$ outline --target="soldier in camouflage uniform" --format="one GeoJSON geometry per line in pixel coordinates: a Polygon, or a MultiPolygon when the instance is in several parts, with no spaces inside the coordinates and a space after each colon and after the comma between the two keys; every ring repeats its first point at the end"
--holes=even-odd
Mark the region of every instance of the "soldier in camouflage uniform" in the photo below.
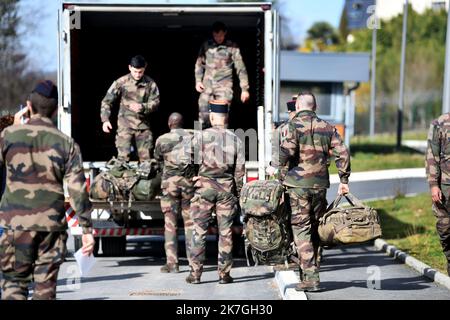
{"type": "Polygon", "coordinates": [[[112,126],[109,120],[113,103],[120,99],[120,108],[118,118],[118,125],[116,137],[116,147],[118,151],[118,159],[124,161],[129,161],[132,141],[134,137],[140,161],[150,160],[153,146],[153,137],[150,129],[149,114],[157,110],[160,103],[160,97],[158,88],[155,82],[149,77],[144,75],[147,65],[145,59],[141,56],[132,57],[129,67],[130,73],[113,82],[101,104],[101,120],[103,124],[103,131],[109,133],[112,128],[112,126]]]}
{"type": "Polygon", "coordinates": [[[447,260],[447,271],[450,276],[450,164],[449,160],[450,150],[450,135],[448,134],[450,127],[450,112],[442,115],[431,123],[428,136],[428,143],[425,162],[427,178],[430,188],[433,203],[432,207],[434,215],[437,219],[436,227],[445,256],[447,260]]]}
{"type": "Polygon", "coordinates": [[[328,167],[330,163],[330,156],[334,155],[340,178],[339,194],[349,193],[348,182],[350,171],[350,155],[335,127],[318,117],[315,112],[316,108],[315,96],[311,93],[300,93],[296,102],[297,114],[285,130],[285,138],[281,141],[279,165],[281,180],[288,190],[292,212],[291,221],[295,242],[300,260],[301,281],[295,288],[300,291],[318,291],[320,281],[317,263],[319,243],[318,230],[318,220],[323,214],[327,208],[326,189],[330,187],[328,167]],[[289,160],[293,160],[298,156],[296,166],[289,170],[288,165],[289,160]]]}
{"type": "Polygon", "coordinates": [[[212,28],[213,39],[208,40],[201,46],[195,66],[195,72],[196,90],[200,93],[199,102],[199,120],[202,125],[202,129],[210,127],[209,114],[208,106],[210,101],[215,99],[227,101],[229,105],[233,99],[233,65],[236,70],[240,83],[241,91],[241,101],[244,103],[249,100],[249,84],[247,72],[240,50],[236,43],[226,39],[227,29],[225,25],[221,22],[215,22],[212,28]]]}
{"type": "Polygon", "coordinates": [[[288,120],[281,122],[278,126],[274,123],[274,128],[272,134],[272,159],[269,166],[266,171],[269,176],[273,176],[279,173],[277,167],[278,169],[279,153],[279,147],[284,136],[283,137],[281,133],[286,132],[287,125],[288,127],[290,121],[295,117],[296,113],[296,109],[295,105],[297,97],[294,95],[292,100],[287,102],[288,120]]]}
{"type": "Polygon", "coordinates": [[[205,258],[206,234],[213,210],[216,210],[219,236],[218,251],[218,263],[219,283],[224,284],[233,282],[230,272],[232,265],[232,225],[234,217],[237,212],[238,199],[243,183],[243,178],[245,174],[245,156],[242,141],[233,133],[226,129],[228,121],[228,107],[226,101],[217,101],[210,104],[211,111],[210,118],[212,127],[201,132],[194,137],[195,163],[200,163],[199,176],[195,178],[195,194],[191,202],[191,213],[194,225],[191,253],[191,274],[185,279],[189,283],[200,283],[205,258]]]}
{"type": "Polygon", "coordinates": [[[182,128],[183,122],[183,117],[178,113],[171,113],[168,123],[170,132],[161,136],[157,139],[154,153],[155,159],[162,163],[163,168],[162,184],[163,196],[161,199],[161,206],[165,219],[165,251],[167,260],[165,265],[161,268],[161,272],[165,273],[174,272],[179,272],[178,253],[177,220],[181,212],[184,223],[186,254],[189,262],[190,258],[190,253],[193,224],[190,211],[190,201],[194,195],[194,184],[192,179],[196,174],[193,162],[192,163],[193,155],[192,143],[193,133],[182,128]]]}
{"type": "Polygon", "coordinates": [[[31,117],[27,124],[19,124],[8,127],[0,134],[0,167],[6,168],[6,187],[0,203],[0,226],[5,230],[0,240],[0,263],[3,274],[2,287],[3,299],[26,300],[28,295],[28,285],[34,280],[35,285],[33,299],[55,299],[58,271],[66,255],[67,225],[65,217],[63,179],[66,182],[72,208],[77,212],[83,231],[83,254],[88,255],[93,253],[94,243],[91,227],[91,204],[87,195],[82,159],[78,145],[69,137],[60,132],[52,123],[50,116],[55,112],[57,104],[57,89],[49,80],[38,84],[31,96],[31,117]]]}

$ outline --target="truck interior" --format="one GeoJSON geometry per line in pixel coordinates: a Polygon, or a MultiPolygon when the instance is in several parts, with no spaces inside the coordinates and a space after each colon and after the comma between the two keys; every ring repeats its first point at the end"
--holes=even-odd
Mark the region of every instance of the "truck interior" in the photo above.
{"type": "Polygon", "coordinates": [[[191,12],[170,13],[152,12],[81,12],[81,29],[71,29],[71,55],[72,99],[71,103],[72,135],[80,145],[85,161],[106,161],[116,155],[115,142],[115,131],[117,127],[117,119],[118,105],[114,107],[111,119],[114,129],[112,134],[103,134],[100,118],[100,106],[103,98],[113,81],[128,73],[128,64],[132,55],[141,54],[146,58],[149,64],[146,74],[155,80],[160,90],[161,100],[159,111],[151,115],[151,124],[154,140],[163,133],[168,132],[167,121],[169,114],[176,111],[185,117],[185,128],[192,128],[198,116],[198,101],[199,95],[195,90],[194,67],[198,52],[202,42],[211,37],[211,26],[216,21],[223,21],[228,27],[228,36],[240,46],[249,77],[251,99],[246,105],[240,102],[240,88],[235,74],[234,100],[230,112],[230,129],[257,129],[257,105],[263,105],[264,97],[264,12],[231,13],[191,12]]]}

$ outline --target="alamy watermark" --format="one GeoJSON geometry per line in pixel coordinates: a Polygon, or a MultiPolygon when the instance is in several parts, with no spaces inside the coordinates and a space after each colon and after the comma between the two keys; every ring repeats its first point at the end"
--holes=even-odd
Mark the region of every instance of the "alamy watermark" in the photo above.
{"type": "Polygon", "coordinates": [[[367,288],[369,289],[380,290],[381,288],[381,271],[380,267],[373,265],[368,267],[367,268],[366,273],[369,275],[367,279],[367,288]]]}

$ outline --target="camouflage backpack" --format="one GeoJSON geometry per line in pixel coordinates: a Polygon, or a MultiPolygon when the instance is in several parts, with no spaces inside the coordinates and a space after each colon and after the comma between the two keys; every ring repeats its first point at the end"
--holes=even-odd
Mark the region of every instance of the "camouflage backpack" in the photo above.
{"type": "Polygon", "coordinates": [[[250,256],[256,265],[266,265],[287,264],[291,257],[295,256],[295,251],[290,221],[290,207],[286,198],[284,188],[278,180],[268,180],[266,181],[253,181],[244,185],[241,192],[240,199],[241,210],[244,220],[244,231],[247,261],[250,266],[250,256]]]}
{"type": "Polygon", "coordinates": [[[349,193],[344,195],[351,207],[338,207],[343,196],[338,196],[329,206],[326,213],[319,220],[319,224],[318,231],[321,242],[323,246],[332,246],[346,244],[355,244],[373,240],[381,236],[382,232],[378,215],[376,210],[365,205],[358,199],[349,193]]]}
{"type": "Polygon", "coordinates": [[[90,196],[92,200],[115,201],[130,201],[134,200],[145,201],[153,200],[160,192],[161,177],[156,160],[146,161],[140,163],[138,167],[134,167],[128,163],[113,158],[106,164],[106,170],[97,175],[92,183],[90,191],[90,196]]]}

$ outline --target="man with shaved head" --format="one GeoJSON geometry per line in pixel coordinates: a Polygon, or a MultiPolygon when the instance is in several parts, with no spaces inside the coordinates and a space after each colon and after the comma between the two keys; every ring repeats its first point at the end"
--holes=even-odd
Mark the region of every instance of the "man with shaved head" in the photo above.
{"type": "Polygon", "coordinates": [[[281,180],[288,190],[292,212],[291,223],[295,242],[299,256],[301,281],[295,289],[299,291],[320,291],[320,286],[318,259],[319,249],[318,220],[324,213],[327,207],[326,190],[330,185],[328,167],[330,163],[330,156],[334,156],[336,165],[339,172],[340,182],[338,194],[349,193],[348,180],[350,173],[350,155],[339,134],[334,126],[318,117],[315,112],[317,107],[315,96],[309,92],[299,93],[296,103],[296,115],[282,133],[283,138],[280,145],[279,166],[281,180]],[[289,161],[294,161],[294,166],[290,169],[288,165],[289,161]]]}
{"type": "Polygon", "coordinates": [[[165,241],[166,263],[160,270],[164,273],[179,272],[177,228],[177,222],[180,212],[184,222],[186,255],[190,265],[190,253],[193,223],[190,214],[190,201],[194,194],[194,190],[192,178],[196,175],[196,171],[192,161],[192,140],[193,134],[187,130],[183,129],[183,118],[181,114],[177,113],[173,113],[169,116],[168,123],[171,132],[162,135],[157,139],[154,153],[155,158],[162,164],[163,168],[162,185],[163,195],[161,199],[161,206],[165,219],[165,241]]]}

